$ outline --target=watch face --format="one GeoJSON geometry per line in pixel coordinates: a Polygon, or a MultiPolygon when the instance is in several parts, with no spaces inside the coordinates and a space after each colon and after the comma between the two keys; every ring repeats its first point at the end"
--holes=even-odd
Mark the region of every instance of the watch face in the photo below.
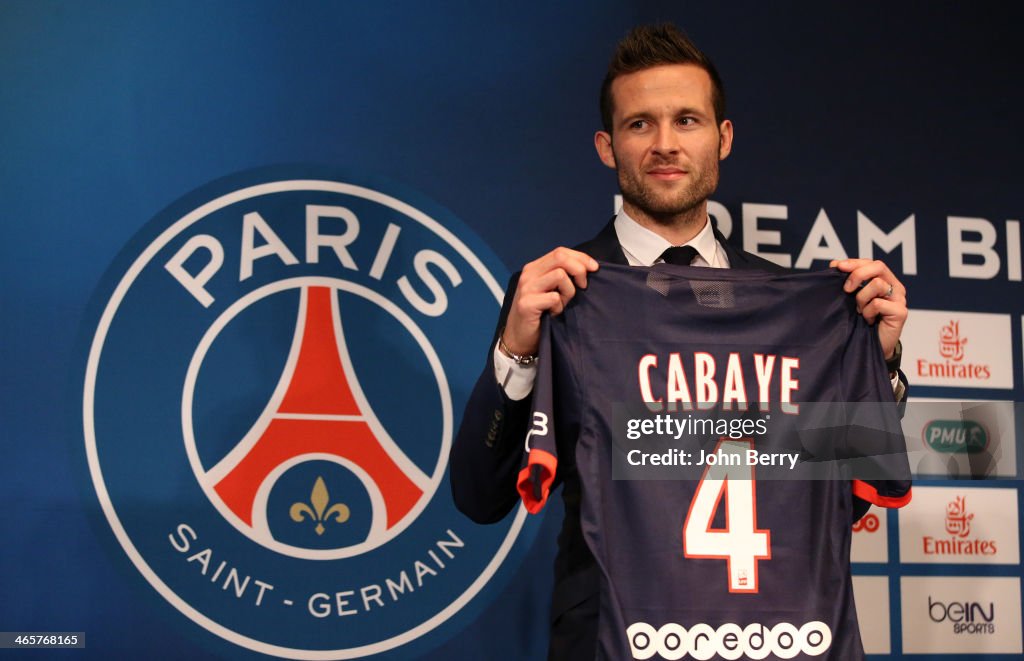
{"type": "Polygon", "coordinates": [[[499,351],[512,360],[517,364],[522,365],[530,365],[537,359],[537,355],[527,354],[518,354],[511,351],[504,341],[503,336],[499,334],[499,351]]]}

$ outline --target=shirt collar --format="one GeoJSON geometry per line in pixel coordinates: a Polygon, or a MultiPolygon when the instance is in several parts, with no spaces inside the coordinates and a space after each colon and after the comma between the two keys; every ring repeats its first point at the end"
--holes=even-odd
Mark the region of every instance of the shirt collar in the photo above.
{"type": "MultiPolygon", "coordinates": [[[[614,225],[620,244],[630,265],[652,266],[665,250],[673,244],[649,229],[642,226],[633,219],[622,208],[615,218],[614,225]]],[[[710,220],[707,220],[699,233],[692,239],[683,244],[692,246],[698,253],[699,257],[708,265],[717,265],[718,260],[716,256],[719,248],[710,220]]]]}

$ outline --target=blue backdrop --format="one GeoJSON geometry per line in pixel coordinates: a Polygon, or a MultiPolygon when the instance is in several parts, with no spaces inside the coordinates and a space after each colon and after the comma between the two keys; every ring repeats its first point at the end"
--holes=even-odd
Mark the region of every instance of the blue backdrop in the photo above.
{"type": "MultiPolygon", "coordinates": [[[[823,210],[846,252],[858,253],[858,214],[888,233],[913,215],[916,245],[904,244],[885,258],[908,286],[912,308],[1009,314],[1010,342],[1002,355],[1012,374],[1011,388],[922,387],[915,394],[1020,401],[1024,395],[1019,223],[1023,212],[1020,110],[1024,102],[1017,28],[1001,8],[876,3],[834,8],[815,3],[733,5],[699,2],[432,3],[236,2],[68,2],[1,0],[0,16],[0,212],[2,216],[0,331],[3,448],[0,521],[7,538],[0,548],[0,631],[84,631],[88,657],[204,658],[249,653],[200,627],[158,595],[124,554],[101,511],[83,447],[82,401],[86,354],[111,287],[142,244],[168,206],[185,213],[189,194],[229,175],[266,167],[330,169],[405,192],[483,256],[498,281],[550,248],[587,239],[614,213],[615,178],[593,154],[598,88],[614,42],[637,22],[676,21],[715,59],[726,83],[736,139],[716,196],[719,222],[732,227],[733,242],[797,260],[823,210]],[[964,257],[951,253],[950,217],[977,218],[994,233],[990,248],[964,257]],[[962,264],[989,267],[982,277],[966,274],[962,264]],[[756,239],[753,226],[779,236],[756,239]]],[[[537,658],[542,655],[557,511],[529,524],[503,568],[463,612],[406,647],[385,652],[383,658],[537,658]]],[[[467,350],[483,361],[487,338],[476,335],[467,350]]],[[[890,553],[891,565],[872,569],[884,576],[901,576],[890,553]]],[[[1019,564],[988,572],[1020,579],[1019,564]]],[[[896,621],[891,648],[897,657],[902,650],[896,621]]],[[[1016,467],[1003,485],[1020,485],[1016,467]]]]}

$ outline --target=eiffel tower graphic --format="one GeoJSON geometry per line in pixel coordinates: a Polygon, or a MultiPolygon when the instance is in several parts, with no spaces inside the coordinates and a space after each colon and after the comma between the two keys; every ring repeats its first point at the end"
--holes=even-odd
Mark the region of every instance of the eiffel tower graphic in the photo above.
{"type": "Polygon", "coordinates": [[[267,501],[274,482],[287,469],[306,460],[333,461],[351,470],[367,490],[373,509],[368,541],[379,539],[405,518],[427,490],[429,478],[403,453],[376,418],[359,385],[344,339],[337,296],[330,287],[308,286],[302,289],[300,309],[290,354],[273,396],[259,419],[234,449],[203,477],[235,516],[259,535],[272,538],[267,521],[267,501]]]}

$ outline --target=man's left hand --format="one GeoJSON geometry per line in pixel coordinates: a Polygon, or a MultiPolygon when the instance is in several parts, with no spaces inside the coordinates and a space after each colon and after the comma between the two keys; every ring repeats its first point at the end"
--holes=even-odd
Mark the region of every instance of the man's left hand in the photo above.
{"type": "Polygon", "coordinates": [[[878,260],[858,259],[847,259],[830,261],[830,266],[849,274],[844,284],[844,291],[855,294],[858,312],[871,324],[878,323],[878,335],[886,359],[892,358],[908,314],[906,289],[884,263],[878,260]]]}

